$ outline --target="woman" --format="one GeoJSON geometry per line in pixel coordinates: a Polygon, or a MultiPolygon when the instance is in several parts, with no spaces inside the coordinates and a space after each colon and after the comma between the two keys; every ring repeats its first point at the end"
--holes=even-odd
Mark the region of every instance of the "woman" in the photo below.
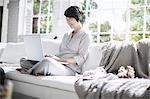
{"type": "Polygon", "coordinates": [[[22,58],[20,62],[22,67],[24,68],[28,65],[29,68],[28,68],[27,72],[33,74],[38,75],[36,74],[41,74],[48,75],[46,74],[55,75],[74,75],[77,73],[81,73],[81,67],[85,61],[88,55],[89,37],[88,35],[82,27],[80,21],[81,15],[83,14],[77,6],[72,6],[67,9],[66,10],[64,14],[66,17],[66,18],[68,25],[74,30],[70,33],[66,33],[63,37],[60,47],[60,51],[59,55],[54,55],[56,56],[50,55],[46,55],[46,58],[43,60],[37,63],[34,63],[34,61],[29,61],[23,59],[22,58]],[[63,65],[59,62],[65,62],[65,64],[63,65]],[[34,66],[29,64],[31,64],[31,62],[33,62],[34,64],[34,66]]]}

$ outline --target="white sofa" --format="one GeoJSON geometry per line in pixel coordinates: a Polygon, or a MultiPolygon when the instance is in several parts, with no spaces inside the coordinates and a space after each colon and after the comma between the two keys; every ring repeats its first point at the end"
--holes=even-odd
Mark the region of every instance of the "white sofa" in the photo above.
{"type": "MultiPolygon", "coordinates": [[[[78,76],[36,76],[25,74],[21,74],[20,72],[16,71],[16,68],[19,68],[19,59],[25,56],[27,56],[26,55],[23,42],[19,43],[6,43],[8,44],[2,43],[0,45],[0,58],[2,62],[6,62],[0,65],[4,70],[5,70],[7,79],[8,79],[12,81],[14,85],[14,92],[15,92],[35,97],[41,99],[78,99],[78,97],[75,91],[74,86],[75,81],[80,77],[78,76]]],[[[82,72],[86,71],[87,70],[94,69],[98,66],[102,55],[102,51],[101,51],[99,46],[103,45],[101,44],[91,44],[89,48],[89,56],[84,65],[83,64],[82,72]]],[[[42,42],[43,48],[43,52],[46,54],[53,54],[53,55],[58,53],[58,49],[60,44],[60,41],[53,40],[49,40],[43,39],[42,42]]]]}

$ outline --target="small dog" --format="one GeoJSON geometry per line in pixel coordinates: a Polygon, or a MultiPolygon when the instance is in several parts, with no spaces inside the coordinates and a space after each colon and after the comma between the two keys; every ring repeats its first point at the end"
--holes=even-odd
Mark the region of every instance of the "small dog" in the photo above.
{"type": "Polygon", "coordinates": [[[118,74],[116,75],[120,78],[127,78],[127,73],[128,71],[124,68],[126,67],[122,66],[118,69],[118,74]]]}
{"type": "Polygon", "coordinates": [[[123,66],[122,66],[118,69],[118,74],[116,75],[120,78],[135,78],[135,72],[133,67],[131,66],[127,66],[126,68],[123,66]]]}
{"type": "Polygon", "coordinates": [[[133,67],[131,66],[127,66],[127,72],[128,70],[127,74],[128,78],[135,78],[135,71],[133,67]]]}

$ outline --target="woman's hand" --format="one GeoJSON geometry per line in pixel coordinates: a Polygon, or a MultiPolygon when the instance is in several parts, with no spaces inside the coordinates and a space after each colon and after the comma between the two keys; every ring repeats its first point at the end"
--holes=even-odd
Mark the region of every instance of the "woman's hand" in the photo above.
{"type": "Polygon", "coordinates": [[[74,58],[67,58],[69,59],[65,59],[65,63],[66,62],[70,64],[75,64],[76,62],[74,58]]]}
{"type": "Polygon", "coordinates": [[[70,64],[75,64],[76,62],[74,58],[67,58],[65,59],[61,58],[60,61],[63,62],[70,64]]]}
{"type": "Polygon", "coordinates": [[[60,58],[54,55],[45,55],[45,57],[49,57],[55,59],[56,61],[60,61],[60,58]]]}
{"type": "Polygon", "coordinates": [[[56,61],[69,63],[70,64],[75,64],[76,62],[74,58],[68,58],[66,59],[58,57],[54,55],[45,55],[45,57],[49,57],[55,59],[56,61]]]}

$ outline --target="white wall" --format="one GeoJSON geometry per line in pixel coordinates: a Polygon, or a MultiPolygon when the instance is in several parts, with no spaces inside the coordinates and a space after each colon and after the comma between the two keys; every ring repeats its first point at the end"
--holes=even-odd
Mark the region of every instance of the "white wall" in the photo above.
{"type": "Polygon", "coordinates": [[[18,27],[18,19],[19,5],[19,0],[10,0],[9,2],[8,9],[9,11],[8,15],[9,13],[8,20],[8,28],[7,41],[10,42],[17,42],[18,27]]]}
{"type": "Polygon", "coordinates": [[[9,14],[8,21],[8,29],[7,38],[7,42],[17,42],[22,40],[22,35],[26,32],[25,29],[25,25],[24,23],[26,18],[24,17],[26,17],[25,14],[25,6],[26,6],[25,4],[26,0],[10,0],[10,1],[8,5],[9,14]]]}
{"type": "Polygon", "coordinates": [[[2,23],[2,27],[1,34],[2,32],[1,37],[1,42],[7,42],[7,32],[8,28],[7,30],[8,24],[8,6],[7,6],[9,2],[9,0],[0,0],[0,6],[3,6],[3,13],[2,20],[3,18],[2,23]]]}

